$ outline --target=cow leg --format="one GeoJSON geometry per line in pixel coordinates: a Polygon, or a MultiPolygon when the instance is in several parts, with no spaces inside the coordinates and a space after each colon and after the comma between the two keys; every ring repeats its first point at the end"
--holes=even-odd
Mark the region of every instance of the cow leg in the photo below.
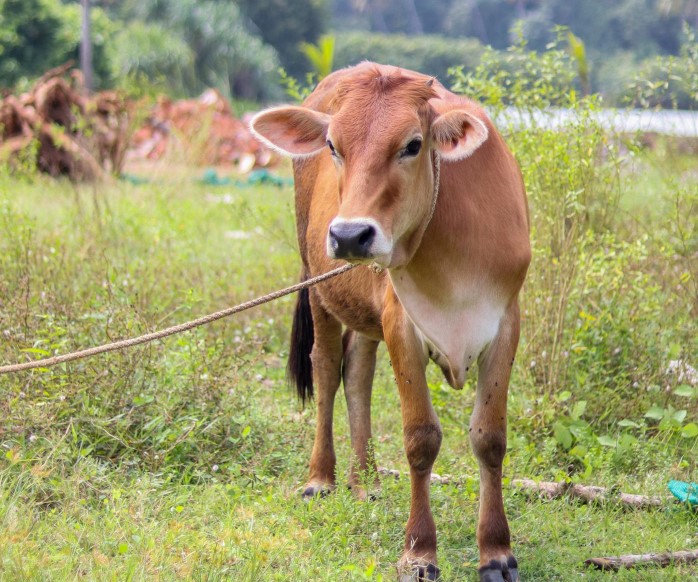
{"type": "Polygon", "coordinates": [[[515,302],[510,305],[501,322],[498,335],[479,359],[479,373],[476,400],[470,424],[470,441],[480,467],[480,505],[477,538],[480,555],[480,582],[515,582],[519,581],[517,562],[511,551],[509,528],[504,510],[502,494],[502,464],[506,449],[506,418],[508,385],[519,338],[519,304],[515,302]]]}
{"type": "Polygon", "coordinates": [[[439,576],[436,553],[436,529],[430,506],[430,479],[432,467],[440,448],[442,433],[438,419],[432,405],[425,375],[427,357],[411,323],[408,319],[393,290],[389,287],[386,293],[386,305],[383,317],[384,333],[400,395],[402,413],[404,446],[410,468],[411,498],[410,514],[406,528],[406,537],[404,551],[398,565],[398,573],[401,581],[425,580],[436,580],[439,576]]]}
{"type": "Polygon", "coordinates": [[[309,465],[309,478],[303,493],[304,498],[327,493],[335,488],[335,471],[336,459],[333,441],[333,412],[336,393],[340,384],[342,353],[342,330],[340,322],[323,308],[316,293],[311,290],[310,299],[314,331],[314,342],[311,355],[317,412],[315,438],[309,465]]]}
{"type": "Polygon", "coordinates": [[[375,460],[372,453],[369,449],[369,442],[371,438],[371,402],[372,386],[376,362],[376,353],[379,342],[371,339],[357,332],[349,330],[344,334],[344,356],[343,379],[344,389],[347,405],[353,456],[349,480],[349,484],[356,496],[364,501],[368,496],[366,489],[361,483],[361,472],[371,471],[376,474],[375,460]]]}

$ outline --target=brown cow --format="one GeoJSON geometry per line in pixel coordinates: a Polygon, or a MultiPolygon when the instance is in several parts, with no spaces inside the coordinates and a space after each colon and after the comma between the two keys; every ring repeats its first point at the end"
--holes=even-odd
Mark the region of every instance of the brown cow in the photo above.
{"type": "Polygon", "coordinates": [[[518,165],[481,107],[453,94],[427,76],[389,66],[366,63],[328,75],[302,105],[262,110],[250,123],[258,138],[294,160],[298,235],[305,278],[331,270],[344,260],[365,265],[301,294],[296,309],[289,366],[303,400],[311,396],[316,385],[317,427],[305,497],[319,494],[335,488],[335,457],[332,432],[334,398],[343,379],[355,462],[349,480],[360,498],[367,495],[360,485],[359,471],[376,467],[367,449],[371,438],[370,405],[377,344],[385,340],[400,393],[405,451],[410,467],[412,496],[404,550],[398,569],[401,580],[437,579],[436,529],[429,502],[430,473],[443,437],[430,397],[424,371],[430,358],[439,365],[451,387],[462,389],[468,372],[478,362],[478,384],[469,437],[480,466],[481,491],[478,536],[481,582],[514,581],[519,579],[502,501],[502,462],[506,448],[506,405],[509,380],[519,338],[518,296],[531,256],[525,191],[518,165]]]}

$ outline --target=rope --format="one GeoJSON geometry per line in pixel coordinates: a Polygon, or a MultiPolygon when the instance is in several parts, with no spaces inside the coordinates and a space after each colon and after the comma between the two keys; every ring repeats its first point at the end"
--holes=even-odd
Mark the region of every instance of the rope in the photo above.
{"type": "Polygon", "coordinates": [[[191,321],[137,337],[123,340],[75,352],[20,364],[10,365],[0,367],[0,375],[31,369],[51,367],[58,364],[88,357],[99,354],[122,349],[149,342],[192,329],[249,309],[312,286],[346,272],[359,265],[353,264],[347,264],[336,269],[294,285],[246,302],[202,317],[191,321]]]}
{"type": "MultiPolygon", "coordinates": [[[[210,314],[186,323],[181,324],[134,338],[119,341],[75,352],[20,364],[9,365],[0,367],[0,375],[37,368],[44,368],[108,352],[127,348],[159,339],[193,329],[249,309],[312,286],[346,272],[357,266],[355,263],[346,265],[292,286],[271,293],[230,308],[210,314]]],[[[424,230],[429,225],[434,214],[438,197],[440,182],[440,156],[434,149],[433,154],[434,186],[432,204],[425,225],[424,230]]],[[[375,272],[379,273],[384,269],[375,263],[368,266],[375,272]]]]}

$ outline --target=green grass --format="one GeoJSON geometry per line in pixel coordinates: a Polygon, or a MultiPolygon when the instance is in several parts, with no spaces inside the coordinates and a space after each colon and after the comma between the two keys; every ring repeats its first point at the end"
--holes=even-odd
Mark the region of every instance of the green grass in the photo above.
{"type": "MultiPolygon", "coordinates": [[[[313,408],[302,410],[286,384],[284,370],[293,297],[163,342],[48,369],[0,377],[0,580],[311,580],[393,579],[409,508],[409,480],[384,479],[381,496],[373,502],[357,502],[342,485],[334,495],[305,504],[297,493],[304,482],[314,426],[313,408]]],[[[167,168],[150,175],[152,183],[77,187],[39,177],[19,178],[0,173],[0,362],[7,363],[70,351],[185,321],[297,281],[300,264],[295,243],[292,189],[207,187],[196,184],[191,171],[167,168]]],[[[531,359],[544,357],[525,332],[511,393],[509,453],[506,460],[505,503],[524,580],[685,580],[698,575],[695,565],[604,574],[586,569],[582,561],[591,556],[698,548],[698,517],[684,508],[670,504],[659,510],[626,510],[611,504],[582,505],[568,499],[545,501],[519,494],[508,481],[515,478],[572,479],[638,493],[664,494],[668,479],[698,480],[696,439],[680,435],[688,423],[697,421],[697,397],[666,392],[658,362],[695,355],[695,323],[671,277],[665,254],[649,239],[643,252],[612,246],[607,271],[590,270],[583,275],[602,288],[606,281],[622,298],[626,276],[644,291],[641,273],[662,283],[637,313],[620,302],[608,310],[629,309],[629,330],[584,302],[598,299],[583,285],[569,310],[575,322],[579,310],[596,314],[605,325],[596,329],[588,321],[570,325],[569,341],[575,340],[567,375],[582,387],[572,394],[570,386],[542,387],[531,359]],[[650,403],[687,412],[678,424],[643,416],[650,403]],[[621,363],[607,357],[607,344],[626,341],[621,363]],[[642,344],[652,324],[664,330],[658,346],[642,344]],[[619,440],[615,447],[597,440],[600,435],[619,440]],[[596,382],[606,384],[595,400],[596,382]],[[574,440],[566,446],[563,428],[574,440]]],[[[440,564],[445,580],[476,580],[477,550],[474,536],[478,491],[477,466],[468,448],[467,427],[473,403],[472,385],[458,393],[446,387],[437,369],[428,369],[432,395],[444,428],[444,443],[434,471],[459,477],[462,485],[434,485],[432,503],[439,533],[440,564]]],[[[385,353],[381,347],[374,397],[374,435],[379,464],[405,471],[398,399],[385,353]]],[[[345,484],[350,454],[345,404],[339,396],[336,407],[340,485],[345,484]]],[[[652,177],[661,189],[668,183],[657,163],[652,177]]],[[[629,242],[637,231],[633,222],[623,222],[629,242]]],[[[645,220],[664,220],[661,212],[645,220]]]]}

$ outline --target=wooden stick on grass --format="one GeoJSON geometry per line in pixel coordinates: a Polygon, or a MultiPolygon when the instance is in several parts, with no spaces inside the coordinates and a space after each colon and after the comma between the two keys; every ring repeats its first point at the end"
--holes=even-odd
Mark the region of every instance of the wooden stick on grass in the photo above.
{"type": "Polygon", "coordinates": [[[616,571],[622,568],[633,568],[639,565],[657,565],[661,567],[666,567],[672,564],[684,563],[685,564],[698,562],[698,549],[682,551],[633,555],[624,555],[616,557],[609,557],[591,558],[586,560],[584,564],[593,566],[600,570],[605,570],[616,571]]]}
{"type": "Polygon", "coordinates": [[[669,497],[639,495],[620,492],[607,488],[595,486],[590,486],[564,482],[539,482],[528,479],[519,479],[511,482],[516,486],[524,490],[535,492],[549,499],[561,497],[566,495],[588,502],[608,500],[638,508],[662,507],[675,499],[669,497]]]}

